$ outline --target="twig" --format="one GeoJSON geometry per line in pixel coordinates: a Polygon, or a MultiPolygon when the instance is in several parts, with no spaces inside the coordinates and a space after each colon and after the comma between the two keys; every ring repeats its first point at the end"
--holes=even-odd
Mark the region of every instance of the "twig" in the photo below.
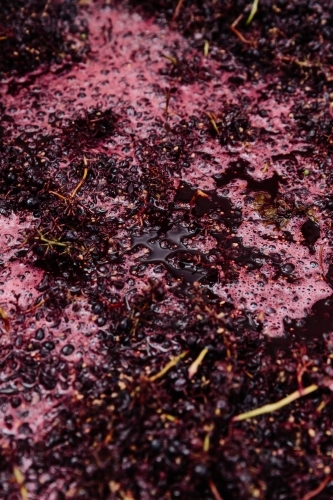
{"type": "Polygon", "coordinates": [[[84,169],[82,178],[72,192],[68,198],[61,194],[57,192],[50,190],[49,189],[49,193],[54,195],[63,200],[70,205],[73,203],[73,199],[76,195],[79,190],[82,186],[86,179],[88,174],[87,161],[86,157],[84,157],[84,164],[85,168],[84,169]]]}
{"type": "Polygon", "coordinates": [[[301,61],[295,58],[296,57],[286,56],[282,56],[278,58],[282,60],[283,61],[290,62],[297,65],[301,67],[310,68],[321,67],[320,63],[313,63],[310,61],[301,61]]]}
{"type": "Polygon", "coordinates": [[[172,23],[175,22],[178,17],[181,10],[182,6],[184,2],[184,0],[179,0],[176,7],[171,21],[172,23]]]}
{"type": "Polygon", "coordinates": [[[304,496],[302,500],[310,500],[319,494],[326,486],[330,481],[332,478],[333,477],[329,476],[322,481],[316,489],[308,493],[304,496]]]}
{"type": "Polygon", "coordinates": [[[65,197],[62,195],[54,191],[50,190],[49,193],[54,195],[66,201],[67,201],[66,197],[65,197]]]}
{"type": "Polygon", "coordinates": [[[217,134],[219,134],[219,130],[216,122],[217,118],[215,114],[214,113],[206,112],[205,113],[208,117],[210,120],[213,127],[217,134]]]}
{"type": "Polygon", "coordinates": [[[169,105],[170,101],[170,90],[168,89],[166,93],[166,100],[165,109],[163,114],[165,115],[163,116],[167,116],[168,114],[169,105]]]}
{"type": "Polygon", "coordinates": [[[46,303],[46,299],[44,299],[42,300],[35,305],[31,307],[25,311],[25,314],[29,313],[37,309],[42,306],[42,305],[46,303]]]}
{"type": "Polygon", "coordinates": [[[325,272],[323,261],[323,255],[325,244],[321,244],[319,250],[319,263],[322,273],[322,275],[325,281],[327,281],[326,277],[325,272]]]}
{"type": "MultiPolygon", "coordinates": [[[[71,198],[74,198],[79,190],[82,186],[87,176],[88,172],[88,168],[86,167],[85,166],[83,176],[81,180],[71,194],[71,198]]],[[[84,158],[84,162],[86,166],[86,158],[84,158]]]]}
{"type": "Polygon", "coordinates": [[[50,0],[47,0],[44,7],[42,14],[43,17],[45,17],[46,13],[47,9],[48,10],[50,2],[50,0]]]}
{"type": "Polygon", "coordinates": [[[317,385],[313,384],[301,390],[298,390],[294,392],[286,397],[275,403],[268,404],[261,407],[248,412],[243,413],[233,417],[232,421],[236,422],[248,419],[268,413],[276,411],[280,409],[298,399],[311,393],[315,391],[319,388],[317,385]]]}
{"type": "Polygon", "coordinates": [[[250,24],[252,21],[254,17],[257,12],[258,8],[259,0],[254,0],[252,6],[250,14],[246,22],[246,24],[250,24]]]}
{"type": "Polygon", "coordinates": [[[178,364],[178,362],[188,354],[188,350],[179,355],[170,360],[170,361],[161,371],[147,379],[151,382],[153,382],[162,377],[172,368],[178,364]]]}
{"type": "Polygon", "coordinates": [[[243,14],[240,14],[236,20],[234,21],[230,27],[231,30],[243,43],[250,44],[252,43],[246,39],[236,28],[236,27],[243,17],[243,14]]]}
{"type": "Polygon", "coordinates": [[[206,348],[204,348],[196,359],[190,366],[188,371],[188,375],[190,379],[197,373],[199,367],[209,350],[206,348]]]}
{"type": "Polygon", "coordinates": [[[54,240],[49,240],[43,236],[41,234],[40,237],[35,239],[42,241],[47,244],[51,246],[55,245],[56,246],[67,247],[67,244],[54,240]]]}
{"type": "Polygon", "coordinates": [[[209,482],[209,486],[212,493],[215,499],[216,500],[223,500],[223,499],[220,494],[214,482],[210,478],[209,482]]]}

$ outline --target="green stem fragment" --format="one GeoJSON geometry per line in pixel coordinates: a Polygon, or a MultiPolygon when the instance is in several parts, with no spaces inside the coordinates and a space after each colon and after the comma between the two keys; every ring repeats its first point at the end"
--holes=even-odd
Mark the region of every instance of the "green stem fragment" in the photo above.
{"type": "Polygon", "coordinates": [[[45,238],[45,237],[41,235],[40,238],[40,240],[52,246],[54,245],[63,247],[67,247],[67,244],[59,242],[60,241],[53,240],[49,240],[45,238]]]}
{"type": "Polygon", "coordinates": [[[286,397],[275,403],[268,404],[261,407],[248,412],[243,413],[233,417],[232,421],[236,422],[248,419],[276,411],[291,403],[296,400],[313,392],[317,390],[319,386],[313,384],[301,390],[298,390],[294,392],[286,397]]]}

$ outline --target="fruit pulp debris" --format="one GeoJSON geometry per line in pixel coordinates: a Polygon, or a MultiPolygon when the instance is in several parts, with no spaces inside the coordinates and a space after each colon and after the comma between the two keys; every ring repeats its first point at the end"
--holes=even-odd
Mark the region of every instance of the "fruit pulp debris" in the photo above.
{"type": "MultiPolygon", "coordinates": [[[[0,391],[2,459],[0,493],[7,499],[18,493],[35,499],[90,498],[159,498],[250,499],[254,498],[297,499],[324,484],[320,498],[331,498],[330,480],[332,455],[330,379],[333,375],[332,209],[330,81],[327,77],[330,43],[310,41],[307,48],[300,39],[289,54],[280,35],[283,1],[274,14],[265,3],[247,30],[250,48],[227,27],[234,13],[218,2],[225,15],[218,31],[213,21],[216,3],[207,1],[204,13],[201,4],[182,2],[113,4],[93,2],[27,2],[3,13],[2,32],[0,123],[1,367],[0,391]],[[233,416],[277,400],[315,382],[321,390],[272,415],[231,425],[233,416]],[[301,51],[316,47],[323,72],[301,51]],[[185,22],[197,15],[198,26],[185,22]],[[275,36],[265,30],[277,24],[275,36]],[[19,469],[24,483],[16,481],[19,469]]],[[[326,11],[317,7],[291,3],[290,20],[312,13],[304,22],[326,21],[326,11]]],[[[285,38],[292,40],[287,17],[284,22],[285,38]]],[[[236,9],[246,12],[246,6],[239,2],[236,9]]]]}

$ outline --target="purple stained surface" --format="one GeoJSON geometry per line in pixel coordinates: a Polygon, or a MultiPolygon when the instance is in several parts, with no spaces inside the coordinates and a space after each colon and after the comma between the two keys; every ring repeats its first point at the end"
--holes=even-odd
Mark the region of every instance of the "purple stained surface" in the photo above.
{"type": "MultiPolygon", "coordinates": [[[[6,356],[23,348],[32,363],[41,367],[30,376],[27,368],[23,378],[0,376],[0,395],[15,395],[22,403],[4,402],[0,417],[3,447],[19,437],[22,421],[29,425],[34,438],[42,439],[57,415],[59,403],[69,396],[83,397],[75,387],[77,370],[105,362],[98,340],[114,328],[113,310],[131,311],[134,302],[160,283],[164,299],[153,306],[161,322],[155,324],[154,335],[164,334],[163,320],[187,313],[187,302],[180,298],[198,288],[216,297],[222,319],[247,318],[247,326],[268,337],[282,337],[303,325],[315,303],[331,296],[332,289],[326,275],[329,265],[331,224],[329,214],[321,207],[330,185],[318,166],[318,152],[297,134],[293,110],[295,97],[275,90],[275,74],[253,80],[230,78],[236,73],[225,70],[219,62],[192,48],[180,34],[132,12],[86,5],[79,14],[87,22],[91,50],[87,58],[64,70],[56,63],[29,83],[30,74],[19,78],[14,92],[12,78],[2,81],[1,98],[5,113],[4,142],[14,149],[12,153],[29,170],[26,190],[8,181],[9,202],[0,216],[1,289],[0,306],[11,322],[9,331],[1,321],[1,348],[6,356]],[[68,221],[74,209],[89,215],[81,227],[68,221]],[[37,164],[43,186],[32,189],[30,182],[37,164]],[[181,59],[192,61],[193,79],[188,66],[182,70],[181,59]],[[223,310],[224,304],[232,304],[232,312],[223,310]],[[94,257],[94,245],[102,254],[94,257]],[[72,266],[66,276],[66,261],[72,266]],[[33,388],[38,376],[38,391],[33,388]],[[88,229],[96,222],[97,229],[88,229]]],[[[149,323],[144,350],[152,354],[172,351],[176,330],[167,332],[167,345],[154,347],[149,323]]],[[[39,499],[58,499],[48,471],[39,499]]],[[[30,457],[26,457],[20,465],[22,472],[29,474],[30,457]]],[[[133,356],[140,360],[144,348],[134,346],[133,356]]],[[[26,487],[34,499],[33,479],[26,487]]],[[[7,177],[12,171],[4,159],[7,177]]],[[[8,373],[17,369],[7,365],[8,373]]]]}
{"type": "MultiPolygon", "coordinates": [[[[244,261],[239,278],[230,283],[225,280],[225,271],[218,266],[219,279],[212,289],[223,300],[230,300],[239,309],[249,309],[255,315],[263,316],[264,332],[268,335],[281,335],[283,331],[283,318],[287,315],[293,318],[304,316],[314,303],[330,294],[331,288],[323,279],[319,261],[320,249],[327,244],[328,220],[315,204],[327,190],[325,179],[321,178],[314,183],[312,176],[300,178],[297,172],[308,169],[314,174],[317,168],[312,159],[302,153],[308,146],[295,136],[291,100],[280,96],[280,103],[269,89],[273,78],[268,78],[255,85],[246,82],[236,86],[229,82],[230,74],[220,69],[218,64],[191,50],[185,40],[168,29],[161,29],[149,21],[143,21],[137,14],[131,16],[129,37],[128,14],[106,9],[102,11],[90,9],[85,15],[89,24],[91,51],[88,61],[73,66],[71,70],[59,75],[50,73],[39,77],[34,85],[23,88],[13,96],[6,94],[6,85],[3,86],[3,102],[13,121],[6,126],[6,138],[28,137],[29,147],[34,148],[35,142],[55,133],[79,114],[87,113],[90,109],[109,110],[122,117],[114,135],[90,143],[89,138],[79,136],[81,155],[95,155],[101,153],[114,156],[119,160],[130,157],[139,172],[146,168],[149,157],[141,161],[135,158],[135,141],[158,142],[161,147],[161,159],[174,189],[170,191],[168,202],[173,204],[177,190],[183,181],[190,185],[192,199],[197,189],[225,197],[231,209],[241,212],[240,220],[235,227],[227,228],[246,247],[255,247],[263,254],[254,270],[244,261]],[[246,160],[248,179],[259,182],[278,174],[282,182],[278,183],[279,197],[290,197],[292,205],[305,207],[293,219],[281,216],[283,230],[277,231],[276,224],[257,212],[255,200],[261,185],[253,189],[245,176],[235,174],[217,189],[215,179],[228,170],[228,165],[235,160],[246,160]],[[207,113],[219,113],[232,104],[238,104],[250,118],[243,142],[222,145],[218,139],[207,132],[207,113]],[[164,57],[176,52],[191,51],[189,57],[198,59],[203,72],[209,76],[208,80],[184,84],[162,74],[173,64],[164,57]],[[320,226],[320,236],[315,243],[313,254],[304,243],[301,228],[308,218],[307,210],[320,226]],[[195,124],[189,138],[172,134],[175,145],[167,155],[163,143],[170,148],[168,129],[183,128],[191,119],[195,124]],[[288,282],[282,272],[280,279],[274,279],[278,268],[288,264],[293,265],[293,282],[288,282]],[[291,232],[293,242],[286,239],[282,231],[291,232]],[[270,259],[272,254],[279,254],[278,264],[270,259]],[[170,87],[171,91],[166,115],[166,100],[170,87]],[[247,140],[247,136],[255,132],[257,138],[247,140]],[[105,34],[107,29],[111,29],[110,41],[105,34]]],[[[204,256],[220,248],[221,240],[213,240],[207,233],[219,233],[226,224],[220,214],[223,207],[211,205],[205,214],[205,235],[194,236],[185,243],[189,249],[200,248],[204,256]]],[[[125,194],[111,198],[104,193],[102,183],[94,188],[94,203],[106,210],[109,217],[119,217],[133,205],[125,194]]],[[[51,171],[55,180],[63,174],[72,158],[66,152],[51,162],[51,171]]],[[[154,276],[153,266],[149,265],[144,276],[136,278],[136,287],[144,287],[148,276],[154,276]]],[[[126,248],[131,244],[125,229],[121,228],[116,235],[126,248]]],[[[16,234],[23,233],[26,222],[14,224],[16,234]]],[[[129,257],[128,267],[135,262],[137,255],[129,257]]],[[[2,218],[3,227],[8,228],[8,218],[2,218]]],[[[90,196],[89,189],[85,188],[82,197],[90,196]]],[[[180,207],[188,207],[191,202],[189,198],[180,207]]],[[[239,244],[234,241],[233,246],[236,253],[239,244]]],[[[34,294],[34,286],[29,283],[28,288],[34,294]]],[[[18,239],[13,236],[12,247],[18,239]]],[[[189,223],[180,219],[186,228],[189,223]]],[[[30,222],[38,226],[38,219],[30,222]]]]}

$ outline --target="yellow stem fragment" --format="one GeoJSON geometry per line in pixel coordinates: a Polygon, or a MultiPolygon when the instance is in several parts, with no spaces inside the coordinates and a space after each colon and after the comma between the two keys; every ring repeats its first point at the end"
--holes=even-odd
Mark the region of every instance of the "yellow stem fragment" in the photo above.
{"type": "Polygon", "coordinates": [[[213,127],[217,134],[219,134],[219,129],[216,122],[216,117],[213,113],[207,112],[205,112],[206,114],[209,118],[213,127]]]}
{"type": "Polygon", "coordinates": [[[161,371],[147,379],[151,382],[153,382],[162,377],[172,368],[178,364],[178,362],[188,354],[188,351],[186,351],[171,359],[170,361],[161,371]]]}
{"type": "Polygon", "coordinates": [[[250,14],[246,22],[246,24],[250,24],[252,21],[254,17],[257,12],[259,3],[259,0],[254,0],[252,6],[250,14]]]}
{"type": "Polygon", "coordinates": [[[132,493],[130,493],[132,492],[128,490],[124,492],[121,491],[120,493],[123,500],[134,500],[134,497],[132,493]]]}
{"type": "Polygon", "coordinates": [[[199,189],[198,188],[190,201],[191,206],[192,205],[195,204],[196,201],[199,197],[211,199],[211,197],[210,196],[199,189]]]}
{"type": "Polygon", "coordinates": [[[208,348],[204,348],[196,359],[190,366],[188,371],[188,375],[190,379],[197,373],[198,369],[204,358],[208,352],[208,348]]]}
{"type": "Polygon", "coordinates": [[[172,415],[164,413],[162,415],[161,413],[161,418],[164,418],[162,419],[167,420],[171,422],[176,422],[177,420],[177,418],[172,415]]]}
{"type": "Polygon", "coordinates": [[[207,433],[204,439],[203,447],[203,451],[206,452],[208,452],[210,447],[210,435],[211,434],[207,433]]]}
{"type": "Polygon", "coordinates": [[[212,424],[203,429],[207,431],[207,433],[205,436],[203,443],[203,450],[204,452],[208,452],[210,447],[210,437],[212,432],[214,428],[214,424],[212,424]]]}
{"type": "Polygon", "coordinates": [[[207,57],[209,53],[209,42],[206,40],[204,43],[204,57],[207,57]]]}
{"type": "Polygon", "coordinates": [[[16,466],[14,466],[13,471],[14,476],[17,483],[19,487],[22,500],[29,500],[28,495],[28,493],[25,485],[24,484],[24,477],[22,473],[18,467],[16,466]]]}
{"type": "Polygon", "coordinates": [[[268,413],[276,411],[298,399],[311,393],[317,390],[319,386],[313,384],[301,390],[298,390],[294,392],[286,397],[275,403],[268,404],[261,407],[248,412],[243,413],[233,417],[232,421],[237,422],[243,420],[249,419],[255,417],[268,413]]]}
{"type": "Polygon", "coordinates": [[[267,162],[266,161],[262,170],[263,173],[266,173],[267,172],[269,167],[269,163],[267,162]]]}
{"type": "Polygon", "coordinates": [[[175,66],[179,65],[178,64],[178,62],[177,58],[166,54],[162,54],[163,57],[167,59],[175,66]]]}
{"type": "Polygon", "coordinates": [[[10,328],[10,322],[8,318],[7,314],[1,306],[0,309],[0,318],[3,320],[5,327],[6,332],[9,332],[10,328]]]}

